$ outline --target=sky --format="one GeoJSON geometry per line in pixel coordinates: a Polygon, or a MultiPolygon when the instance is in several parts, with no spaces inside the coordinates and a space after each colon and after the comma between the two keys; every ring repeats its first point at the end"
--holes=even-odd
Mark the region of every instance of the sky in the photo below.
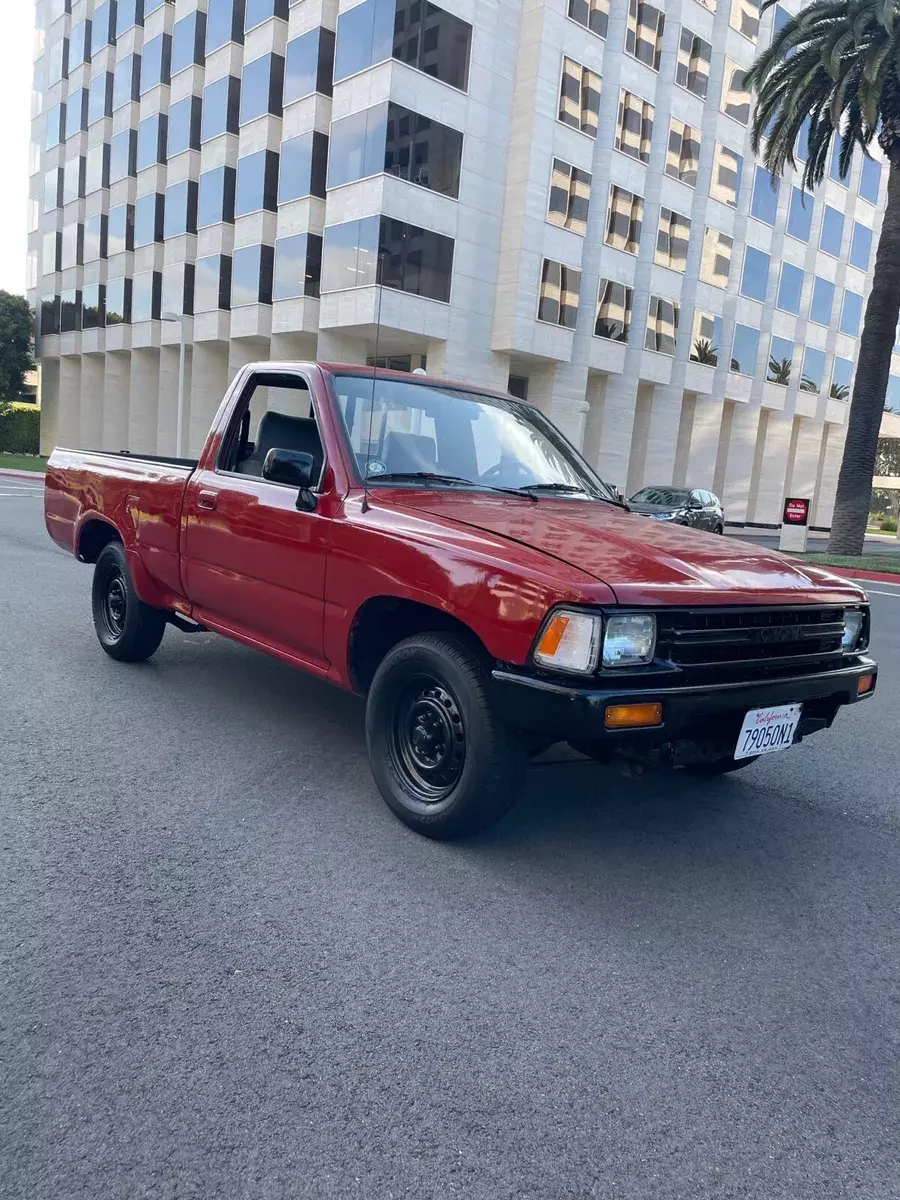
{"type": "Polygon", "coordinates": [[[31,89],[33,71],[34,7],[32,0],[0,0],[0,173],[0,290],[24,294],[26,285],[25,269],[31,89]]]}

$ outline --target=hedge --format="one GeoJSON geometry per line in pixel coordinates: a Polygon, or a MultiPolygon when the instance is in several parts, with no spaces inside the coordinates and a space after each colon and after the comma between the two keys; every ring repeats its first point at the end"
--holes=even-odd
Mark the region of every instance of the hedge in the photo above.
{"type": "Polygon", "coordinates": [[[15,406],[9,411],[0,415],[0,451],[21,454],[38,455],[40,445],[40,409],[30,406],[15,406]]]}

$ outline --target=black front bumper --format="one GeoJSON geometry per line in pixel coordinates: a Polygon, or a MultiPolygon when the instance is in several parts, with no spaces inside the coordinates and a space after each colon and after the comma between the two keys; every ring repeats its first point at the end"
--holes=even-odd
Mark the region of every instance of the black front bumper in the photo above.
{"type": "Polygon", "coordinates": [[[858,695],[858,680],[864,675],[878,675],[875,661],[860,654],[841,669],[789,678],[699,686],[659,688],[643,686],[628,690],[626,680],[620,687],[579,687],[503,668],[493,670],[495,698],[506,721],[516,727],[551,737],[555,740],[610,741],[610,748],[643,757],[650,749],[688,743],[708,746],[701,758],[734,745],[745,714],[752,709],[802,702],[804,706],[798,737],[829,726],[840,706],[866,699],[874,693],[876,680],[866,693],[858,695]],[[662,704],[663,724],[642,730],[607,730],[604,713],[609,705],[644,703],[655,702],[662,704]]]}

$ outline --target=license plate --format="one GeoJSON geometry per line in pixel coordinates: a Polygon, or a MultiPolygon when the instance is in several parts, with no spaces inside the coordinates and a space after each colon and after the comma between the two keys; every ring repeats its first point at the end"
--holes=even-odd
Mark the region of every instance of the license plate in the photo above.
{"type": "Polygon", "coordinates": [[[802,704],[790,705],[752,710],[747,713],[737,741],[734,758],[738,759],[772,753],[791,747],[802,710],[802,704]]]}

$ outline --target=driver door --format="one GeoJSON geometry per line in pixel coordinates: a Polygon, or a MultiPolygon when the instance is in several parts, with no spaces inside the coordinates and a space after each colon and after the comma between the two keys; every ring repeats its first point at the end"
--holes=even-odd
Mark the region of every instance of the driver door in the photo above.
{"type": "Polygon", "coordinates": [[[330,518],[323,509],[323,482],[332,478],[326,467],[310,387],[301,374],[259,371],[251,375],[234,412],[214,468],[195,472],[185,496],[182,559],[185,586],[196,620],[304,661],[313,668],[328,669],[323,650],[324,585],[330,518]],[[297,488],[263,478],[264,456],[276,441],[279,448],[311,452],[320,470],[313,491],[318,501],[315,511],[297,510],[297,488]]]}

